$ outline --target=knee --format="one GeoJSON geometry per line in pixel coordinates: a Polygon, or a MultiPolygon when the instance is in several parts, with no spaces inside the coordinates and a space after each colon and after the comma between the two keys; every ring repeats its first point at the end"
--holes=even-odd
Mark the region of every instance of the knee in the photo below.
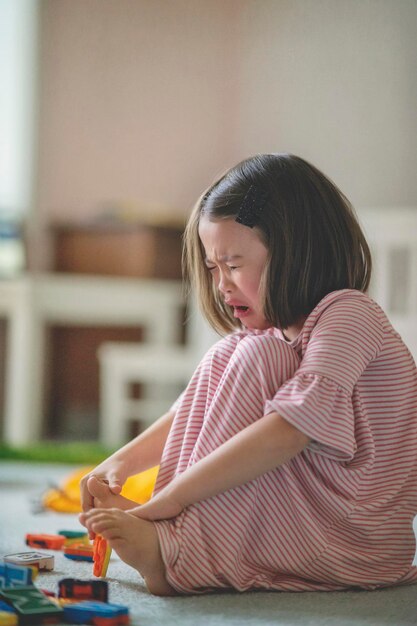
{"type": "Polygon", "coordinates": [[[238,348],[244,353],[255,358],[261,358],[265,355],[273,355],[277,358],[290,360],[297,359],[297,355],[295,351],[287,342],[272,334],[252,334],[244,337],[240,342],[238,348]]]}
{"type": "Polygon", "coordinates": [[[252,367],[256,366],[256,369],[268,377],[272,376],[278,386],[294,375],[300,363],[300,359],[294,349],[283,340],[278,337],[271,334],[248,335],[241,340],[235,352],[237,358],[242,361],[246,365],[252,367]]]}
{"type": "Polygon", "coordinates": [[[233,354],[236,349],[237,345],[239,345],[240,337],[239,333],[232,333],[215,342],[204,356],[202,360],[202,363],[208,362],[209,363],[213,360],[220,359],[224,359],[229,360],[233,354]]]}

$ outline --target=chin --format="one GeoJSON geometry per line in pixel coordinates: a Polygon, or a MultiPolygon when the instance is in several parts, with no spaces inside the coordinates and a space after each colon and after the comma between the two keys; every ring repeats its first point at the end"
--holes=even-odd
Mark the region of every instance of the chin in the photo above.
{"type": "Polygon", "coordinates": [[[259,323],[253,322],[248,322],[250,321],[244,322],[242,321],[243,326],[249,330],[259,330],[261,331],[266,330],[272,327],[271,323],[265,320],[261,321],[257,322],[259,323]]]}

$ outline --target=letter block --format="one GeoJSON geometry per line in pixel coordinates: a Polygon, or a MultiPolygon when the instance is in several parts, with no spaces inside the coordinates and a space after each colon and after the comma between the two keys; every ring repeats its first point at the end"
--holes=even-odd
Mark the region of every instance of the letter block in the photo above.
{"type": "Polygon", "coordinates": [[[91,602],[88,601],[64,606],[65,620],[74,624],[92,624],[95,626],[100,626],[101,623],[104,626],[123,626],[129,623],[129,612],[127,606],[98,602],[91,602]]]}
{"type": "Polygon", "coordinates": [[[0,564],[0,588],[23,586],[27,586],[33,584],[34,579],[36,578],[37,572],[36,568],[21,566],[4,562],[0,564]]]}
{"type": "Polygon", "coordinates": [[[0,598],[9,604],[15,610],[19,617],[19,624],[38,623],[48,622],[60,620],[63,616],[63,609],[52,602],[38,589],[33,586],[9,588],[0,590],[0,598]]]}

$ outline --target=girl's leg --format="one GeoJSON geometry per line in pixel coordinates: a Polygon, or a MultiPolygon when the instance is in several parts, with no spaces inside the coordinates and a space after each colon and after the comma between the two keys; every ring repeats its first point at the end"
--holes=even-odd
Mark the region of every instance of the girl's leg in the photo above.
{"type": "MultiPolygon", "coordinates": [[[[282,383],[292,375],[298,366],[298,357],[288,345],[271,335],[245,335],[240,339],[234,336],[221,341],[202,363],[200,368],[188,387],[174,423],[162,463],[157,487],[161,488],[187,467],[205,456],[234,434],[262,416],[266,400],[271,398],[282,383]]],[[[140,572],[151,592],[157,595],[174,595],[176,590],[167,581],[166,573],[178,591],[192,592],[199,588],[242,587],[236,574],[227,571],[231,556],[229,540],[222,552],[217,549],[225,539],[226,528],[240,528],[247,535],[254,512],[253,505],[232,491],[194,506],[182,514],[178,529],[175,520],[153,523],[116,509],[94,509],[79,518],[90,530],[102,534],[123,560],[140,572]],[[220,577],[213,572],[213,566],[225,575],[220,577]],[[227,519],[230,505],[233,509],[231,520],[227,519]],[[218,500],[225,501],[225,506],[218,500]]],[[[121,508],[131,508],[132,504],[119,496],[106,496],[107,488],[100,491],[100,482],[92,482],[90,490],[102,505],[121,508]]]]}
{"type": "MultiPolygon", "coordinates": [[[[286,564],[271,562],[270,550],[280,539],[279,515],[270,514],[264,498],[266,493],[278,507],[286,507],[289,490],[285,487],[278,468],[250,482],[188,507],[177,519],[156,522],[167,579],[174,588],[183,593],[191,593],[222,588],[234,588],[240,590],[263,587],[267,588],[271,571],[286,564]]],[[[186,392],[170,434],[161,468],[164,478],[162,487],[180,473],[209,454],[223,443],[264,415],[267,401],[273,398],[280,386],[294,374],[299,365],[299,357],[291,347],[271,333],[243,335],[232,345],[233,338],[219,343],[201,373],[203,379],[205,374],[209,384],[195,387],[204,394],[188,397],[186,392]]]]}
{"type": "Polygon", "coordinates": [[[299,358],[294,350],[285,342],[270,332],[263,334],[234,333],[221,340],[206,354],[184,393],[165,447],[155,489],[156,494],[172,481],[175,477],[228,439],[264,414],[266,400],[271,399],[282,384],[293,375],[299,364],[299,358]]]}
{"type": "MultiPolygon", "coordinates": [[[[198,436],[188,461],[188,465],[197,461],[243,429],[259,419],[265,414],[267,401],[272,399],[278,390],[288,379],[292,377],[299,366],[299,357],[292,347],[271,333],[244,336],[234,347],[230,355],[222,349],[213,353],[210,365],[211,375],[211,388],[206,398],[204,415],[198,436]]],[[[188,431],[193,432],[194,415],[188,415],[187,420],[188,431]]]]}

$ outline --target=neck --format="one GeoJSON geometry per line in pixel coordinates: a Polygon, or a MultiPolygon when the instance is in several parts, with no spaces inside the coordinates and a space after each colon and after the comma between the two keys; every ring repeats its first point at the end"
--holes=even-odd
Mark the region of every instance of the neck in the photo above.
{"type": "Polygon", "coordinates": [[[305,316],[301,318],[294,324],[282,330],[284,337],[289,341],[293,341],[298,336],[302,329],[305,321],[306,320],[306,316],[305,316]]]}

